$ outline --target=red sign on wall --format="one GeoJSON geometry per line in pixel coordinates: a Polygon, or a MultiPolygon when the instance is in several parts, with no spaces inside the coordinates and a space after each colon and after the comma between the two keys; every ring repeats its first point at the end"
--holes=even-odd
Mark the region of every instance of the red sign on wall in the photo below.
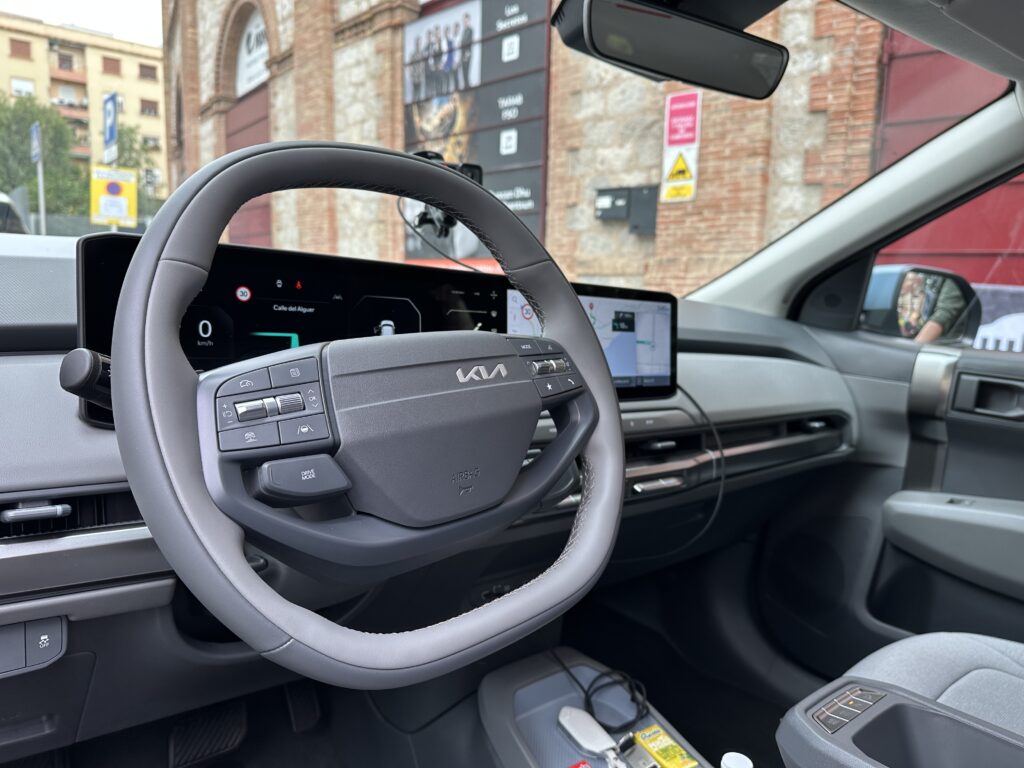
{"type": "Polygon", "coordinates": [[[665,105],[665,122],[661,189],[660,202],[686,202],[694,200],[697,188],[700,136],[701,90],[668,94],[665,105]]]}
{"type": "Polygon", "coordinates": [[[667,146],[680,146],[696,144],[699,140],[699,126],[700,92],[684,92],[670,95],[667,99],[666,112],[665,142],[667,146]]]}

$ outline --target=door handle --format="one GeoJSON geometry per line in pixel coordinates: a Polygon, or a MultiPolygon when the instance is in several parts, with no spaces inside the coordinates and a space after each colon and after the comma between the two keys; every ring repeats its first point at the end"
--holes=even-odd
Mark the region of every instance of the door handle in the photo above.
{"type": "Polygon", "coordinates": [[[1008,379],[986,377],[970,374],[959,374],[952,407],[955,411],[1014,421],[1024,421],[1024,382],[1008,379]]]}

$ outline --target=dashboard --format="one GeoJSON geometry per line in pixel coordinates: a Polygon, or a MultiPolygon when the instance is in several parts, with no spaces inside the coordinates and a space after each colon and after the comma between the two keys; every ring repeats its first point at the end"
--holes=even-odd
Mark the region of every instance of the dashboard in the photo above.
{"type": "MultiPolygon", "coordinates": [[[[447,330],[468,330],[536,336],[543,331],[533,308],[503,275],[270,250],[220,244],[206,285],[186,312],[181,323],[181,347],[196,370],[207,370],[268,353],[328,340],[447,330]]],[[[677,300],[671,294],[593,285],[573,284],[604,348],[620,399],[667,397],[675,392],[677,300]]],[[[82,238],[78,244],[79,345],[109,356],[117,298],[139,237],[113,234],[82,238]]],[[[90,421],[109,423],[109,412],[88,402],[85,414],[90,421]]]]}

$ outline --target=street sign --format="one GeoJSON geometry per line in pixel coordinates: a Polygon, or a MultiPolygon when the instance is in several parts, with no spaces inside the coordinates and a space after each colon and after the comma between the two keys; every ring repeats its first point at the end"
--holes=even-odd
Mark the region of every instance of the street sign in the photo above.
{"type": "Polygon", "coordinates": [[[45,187],[44,180],[41,126],[37,120],[30,127],[30,151],[31,161],[36,165],[37,185],[37,201],[39,218],[38,229],[40,235],[47,235],[46,226],[45,187]]]}
{"type": "Polygon", "coordinates": [[[118,106],[118,93],[110,93],[103,99],[103,135],[104,141],[103,162],[107,164],[115,164],[117,160],[117,148],[118,126],[117,120],[118,106]]]}
{"type": "Polygon", "coordinates": [[[135,170],[96,165],[92,169],[90,184],[90,222],[97,225],[133,228],[137,227],[137,174],[135,170]]]}
{"type": "Polygon", "coordinates": [[[30,150],[32,163],[37,163],[41,160],[42,154],[42,149],[41,128],[40,123],[37,121],[30,126],[30,150]]]}
{"type": "Polygon", "coordinates": [[[661,189],[660,202],[688,202],[694,200],[697,191],[702,95],[701,91],[687,91],[670,94],[666,97],[661,189]]]}

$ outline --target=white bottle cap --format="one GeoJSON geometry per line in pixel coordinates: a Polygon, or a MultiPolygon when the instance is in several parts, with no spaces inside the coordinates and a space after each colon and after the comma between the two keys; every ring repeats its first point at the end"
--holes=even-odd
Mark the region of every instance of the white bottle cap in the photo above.
{"type": "Polygon", "coordinates": [[[722,768],[753,768],[753,762],[744,754],[736,752],[728,752],[723,755],[720,764],[722,768]]]}

